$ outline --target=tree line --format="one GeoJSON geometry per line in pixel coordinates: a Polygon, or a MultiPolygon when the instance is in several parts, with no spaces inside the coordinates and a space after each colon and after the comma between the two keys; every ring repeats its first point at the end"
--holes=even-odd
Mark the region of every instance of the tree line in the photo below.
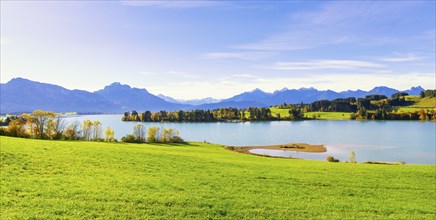
{"type": "MultiPolygon", "coordinates": [[[[272,107],[288,110],[288,114],[284,115],[277,114],[273,115],[270,108],[260,108],[254,107],[238,109],[236,108],[221,108],[213,110],[182,110],[171,112],[163,111],[153,112],[147,111],[140,113],[136,111],[129,112],[125,112],[121,119],[124,121],[158,122],[198,122],[237,121],[261,121],[284,120],[301,120],[316,119],[316,115],[310,118],[306,117],[304,113],[311,112],[350,112],[350,119],[383,120],[436,120],[436,114],[434,109],[420,110],[409,112],[394,111],[394,107],[413,105],[413,102],[406,100],[407,93],[401,92],[393,94],[389,98],[384,95],[368,95],[363,98],[340,98],[332,100],[321,100],[313,102],[309,104],[281,104],[272,107]]],[[[436,90],[427,90],[423,93],[425,97],[435,97],[436,90]]]]}
{"type": "Polygon", "coordinates": [[[136,143],[142,143],[146,142],[151,143],[181,143],[185,141],[179,136],[179,131],[175,129],[171,128],[167,129],[167,128],[152,127],[148,128],[147,133],[146,135],[146,131],[145,126],[141,124],[136,124],[133,129],[133,133],[121,138],[122,143],[123,142],[136,143]]]}
{"type": "Polygon", "coordinates": [[[214,110],[182,110],[171,112],[164,111],[154,112],[146,111],[142,113],[138,113],[137,111],[125,112],[122,118],[123,121],[130,121],[153,122],[211,122],[233,120],[272,120],[276,119],[271,115],[271,110],[268,108],[249,108],[245,109],[229,108],[222,108],[214,110]]]}
{"type": "Polygon", "coordinates": [[[426,91],[421,91],[420,93],[420,97],[423,98],[428,97],[432,98],[430,97],[436,97],[436,90],[424,90],[426,91]]]}
{"type": "MultiPolygon", "coordinates": [[[[69,124],[65,123],[64,118],[59,114],[52,112],[37,110],[29,114],[23,114],[19,116],[10,116],[7,127],[0,127],[0,135],[16,137],[39,139],[60,140],[102,141],[111,142],[118,142],[118,140],[114,138],[115,131],[109,127],[106,128],[103,135],[103,130],[102,123],[99,121],[84,120],[81,124],[79,121],[75,121],[69,124]]],[[[141,143],[145,142],[156,143],[154,142],[168,143],[185,142],[179,135],[179,131],[171,128],[169,129],[164,128],[150,127],[147,132],[148,138],[145,133],[145,127],[141,124],[139,124],[134,127],[133,133],[121,138],[121,141],[126,142],[130,142],[141,143]]]]}
{"type": "Polygon", "coordinates": [[[231,121],[261,121],[284,120],[295,120],[304,118],[304,113],[301,109],[293,108],[289,109],[289,114],[281,117],[280,114],[273,116],[270,108],[264,108],[252,107],[239,109],[229,107],[231,108],[221,108],[213,110],[182,110],[171,112],[164,111],[154,112],[146,111],[142,113],[138,113],[137,111],[125,112],[122,118],[122,121],[130,121],[153,122],[208,122],[231,121]]]}

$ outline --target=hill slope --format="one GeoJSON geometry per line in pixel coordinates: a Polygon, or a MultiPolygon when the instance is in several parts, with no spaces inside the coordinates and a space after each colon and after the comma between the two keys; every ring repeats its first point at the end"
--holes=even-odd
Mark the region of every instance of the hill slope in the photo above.
{"type": "Polygon", "coordinates": [[[434,165],[413,165],[395,166],[354,164],[269,158],[237,153],[225,149],[217,145],[194,143],[181,145],[72,142],[62,142],[0,137],[2,181],[1,206],[2,218],[7,219],[39,218],[43,219],[62,218],[82,219],[86,218],[117,219],[158,218],[163,219],[192,218],[196,219],[217,218],[240,219],[286,219],[319,218],[340,219],[361,218],[424,219],[434,219],[436,211],[433,200],[436,196],[436,187],[434,183],[436,176],[434,165]]]}
{"type": "Polygon", "coordinates": [[[436,108],[436,97],[426,97],[424,98],[420,98],[411,106],[409,107],[420,108],[436,108]]]}

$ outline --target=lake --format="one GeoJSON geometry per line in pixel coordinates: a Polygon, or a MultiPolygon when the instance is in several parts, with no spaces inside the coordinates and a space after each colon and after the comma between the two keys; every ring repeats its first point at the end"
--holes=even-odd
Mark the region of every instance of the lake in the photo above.
{"type": "Polygon", "coordinates": [[[350,151],[355,151],[357,162],[372,161],[403,161],[407,163],[436,164],[435,147],[436,122],[408,121],[332,121],[322,120],[255,122],[229,123],[222,122],[212,123],[170,123],[138,122],[121,122],[122,115],[78,115],[64,118],[69,123],[76,120],[81,122],[87,119],[101,121],[104,131],[108,125],[115,131],[115,136],[118,140],[123,136],[132,133],[134,125],[141,123],[148,127],[156,126],[166,128],[174,128],[180,131],[180,136],[187,141],[205,141],[219,144],[235,146],[253,146],[294,143],[324,144],[327,149],[327,153],[308,153],[285,151],[274,151],[268,152],[256,150],[256,153],[298,158],[324,160],[329,154],[342,161],[347,161],[350,151]]]}

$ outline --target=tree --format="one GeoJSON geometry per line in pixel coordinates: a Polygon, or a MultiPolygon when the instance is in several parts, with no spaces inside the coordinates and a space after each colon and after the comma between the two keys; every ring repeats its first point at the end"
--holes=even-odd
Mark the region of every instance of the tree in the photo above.
{"type": "Polygon", "coordinates": [[[47,136],[46,131],[47,126],[48,126],[50,121],[54,118],[55,115],[56,114],[52,112],[48,112],[40,110],[35,110],[31,115],[30,122],[32,125],[33,130],[35,137],[42,139],[43,139],[47,136]]]}
{"type": "Polygon", "coordinates": [[[49,121],[48,125],[49,125],[47,130],[48,136],[52,139],[57,140],[62,139],[63,133],[65,129],[65,123],[61,115],[57,114],[56,114],[53,119],[49,121]]]}
{"type": "Polygon", "coordinates": [[[102,125],[100,121],[97,120],[92,123],[93,129],[92,128],[93,134],[93,140],[95,141],[99,141],[97,140],[101,139],[102,128],[101,125],[102,125]]]}
{"type": "Polygon", "coordinates": [[[45,133],[45,137],[49,139],[54,139],[55,129],[55,121],[53,120],[49,120],[46,124],[45,133]]]}
{"type": "Polygon", "coordinates": [[[135,143],[137,142],[135,137],[133,137],[135,136],[131,134],[127,134],[126,136],[121,138],[121,141],[124,142],[131,143],[135,143]]]}
{"type": "Polygon", "coordinates": [[[401,98],[403,96],[407,96],[410,94],[403,92],[398,92],[393,94],[392,93],[391,98],[395,99],[396,98],[401,98]]]}
{"type": "Polygon", "coordinates": [[[349,161],[352,163],[356,163],[355,152],[353,151],[351,151],[349,155],[349,161]]]}
{"type": "Polygon", "coordinates": [[[172,142],[173,138],[177,135],[178,131],[176,133],[175,129],[171,128],[167,129],[163,129],[162,134],[162,139],[161,141],[165,143],[168,142],[172,142]]]}
{"type": "Polygon", "coordinates": [[[92,129],[93,123],[89,120],[84,120],[83,123],[82,127],[82,131],[83,139],[89,141],[91,138],[92,133],[92,129]]]}
{"type": "Polygon", "coordinates": [[[26,136],[25,123],[25,122],[19,119],[15,119],[10,122],[6,130],[9,135],[15,137],[24,137],[26,136]]]}
{"type": "Polygon", "coordinates": [[[425,95],[424,91],[421,91],[419,95],[421,97],[419,98],[424,98],[425,96],[425,95]]]}
{"type": "Polygon", "coordinates": [[[372,100],[376,100],[374,101],[385,99],[386,99],[388,98],[384,95],[377,94],[373,94],[371,95],[367,95],[366,94],[365,99],[372,100]]]}
{"type": "Polygon", "coordinates": [[[148,142],[152,143],[156,142],[159,142],[160,140],[160,136],[159,131],[161,130],[157,127],[151,127],[148,129],[147,136],[148,134],[147,141],[148,142]]]}
{"type": "Polygon", "coordinates": [[[135,124],[133,131],[133,135],[138,143],[142,143],[145,142],[146,138],[145,130],[145,126],[142,124],[137,124],[136,126],[135,124]]]}
{"type": "Polygon", "coordinates": [[[432,90],[428,89],[430,90],[426,90],[425,89],[424,94],[421,98],[428,97],[436,97],[436,90],[432,90]]]}
{"type": "Polygon", "coordinates": [[[289,110],[290,118],[293,120],[301,119],[304,118],[304,114],[302,110],[298,108],[293,108],[289,110]]]}
{"type": "Polygon", "coordinates": [[[161,121],[160,117],[159,112],[153,112],[151,115],[151,120],[155,122],[157,122],[161,121]]]}
{"type": "Polygon", "coordinates": [[[114,129],[113,131],[110,127],[107,127],[106,131],[105,129],[105,139],[107,142],[111,142],[115,140],[114,137],[114,129]]]}
{"type": "Polygon", "coordinates": [[[370,109],[371,105],[371,103],[369,99],[358,98],[357,101],[357,107],[359,110],[362,109],[370,109]]]}
{"type": "Polygon", "coordinates": [[[78,121],[74,121],[73,123],[69,124],[67,128],[66,128],[64,132],[65,138],[66,138],[70,140],[75,140],[80,138],[80,122],[78,121]]]}

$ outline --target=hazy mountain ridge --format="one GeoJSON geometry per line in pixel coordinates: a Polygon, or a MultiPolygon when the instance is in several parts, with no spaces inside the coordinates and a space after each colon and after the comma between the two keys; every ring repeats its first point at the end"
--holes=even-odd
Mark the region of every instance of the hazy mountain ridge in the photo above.
{"type": "Polygon", "coordinates": [[[89,113],[93,112],[110,113],[117,112],[118,108],[112,103],[101,96],[87,91],[79,90],[69,90],[59,86],[50,84],[36,82],[21,78],[16,78],[1,86],[1,94],[0,111],[1,113],[24,112],[30,112],[39,109],[58,112],[85,112],[89,113]]]}
{"type": "Polygon", "coordinates": [[[95,93],[100,95],[110,101],[114,104],[120,107],[122,111],[130,111],[132,110],[143,111],[150,110],[148,111],[171,110],[176,110],[185,108],[190,106],[188,106],[176,103],[172,103],[165,100],[150,93],[145,89],[132,88],[128,85],[122,85],[119,81],[108,86],[101,90],[96,91],[95,93]]]}
{"type": "MultiPolygon", "coordinates": [[[[157,111],[161,110],[172,111],[182,109],[186,110],[193,109],[212,109],[228,107],[242,108],[251,107],[263,107],[280,104],[285,102],[291,104],[302,103],[310,103],[314,101],[326,99],[330,100],[338,98],[358,97],[363,97],[370,94],[382,94],[389,97],[394,93],[400,91],[384,86],[380,86],[368,91],[361,90],[337,92],[330,90],[323,91],[312,88],[289,89],[285,88],[271,93],[265,92],[259,89],[239,94],[227,99],[221,100],[211,98],[207,98],[194,100],[178,100],[161,94],[157,96],[150,93],[145,89],[133,88],[128,85],[124,85],[120,83],[113,83],[95,92],[90,92],[82,90],[70,90],[57,85],[37,82],[21,78],[15,78],[0,86],[1,92],[0,113],[12,113],[29,112],[39,109],[50,111],[59,112],[100,113],[120,113],[133,110],[140,111],[157,111]]],[[[425,89],[419,86],[405,91],[411,95],[417,95],[425,89]]]]}
{"type": "Polygon", "coordinates": [[[158,94],[157,97],[161,98],[166,101],[168,102],[181,104],[194,105],[200,105],[204,104],[217,103],[221,101],[221,99],[217,99],[210,97],[208,97],[200,99],[184,100],[186,99],[180,100],[182,99],[175,99],[171,97],[163,95],[164,94],[158,94]]]}
{"type": "MultiPolygon", "coordinates": [[[[234,96],[228,99],[222,101],[237,101],[235,102],[246,101],[259,102],[268,105],[275,105],[285,103],[291,104],[304,103],[309,103],[320,100],[331,100],[339,98],[343,98],[354,97],[359,98],[367,96],[365,95],[378,94],[385,95],[389,97],[393,94],[401,91],[384,86],[380,86],[376,87],[369,91],[358,90],[354,91],[350,90],[341,92],[336,92],[332,90],[318,90],[314,88],[310,88],[290,89],[285,88],[280,90],[277,90],[272,93],[268,93],[263,91],[259,89],[256,89],[250,92],[245,92],[234,96]]],[[[419,86],[417,87],[413,87],[409,90],[403,91],[413,95],[419,95],[419,93],[425,89],[419,86]]]]}

